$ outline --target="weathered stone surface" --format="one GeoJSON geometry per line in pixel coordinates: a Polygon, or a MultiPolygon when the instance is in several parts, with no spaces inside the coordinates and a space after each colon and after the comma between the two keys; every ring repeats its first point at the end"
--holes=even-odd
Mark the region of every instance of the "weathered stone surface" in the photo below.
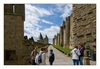
{"type": "Polygon", "coordinates": [[[57,45],[60,45],[60,34],[57,33],[57,43],[58,41],[57,45]]]}
{"type": "Polygon", "coordinates": [[[64,27],[60,26],[60,46],[63,46],[63,28],[64,27]]]}
{"type": "MultiPolygon", "coordinates": [[[[73,10],[72,15],[67,18],[65,22],[65,24],[64,22],[60,28],[60,46],[69,47],[69,45],[71,49],[74,45],[79,45],[79,43],[86,43],[86,45],[90,45],[91,50],[93,50],[93,47],[96,46],[96,4],[73,4],[73,10]]],[[[54,36],[55,42],[56,40],[54,36]]]]}
{"type": "Polygon", "coordinates": [[[24,32],[23,28],[24,30],[24,20],[25,16],[24,18],[25,15],[24,4],[21,4],[21,7],[20,5],[8,4],[4,4],[4,64],[6,65],[13,64],[11,65],[16,64],[18,64],[16,62],[18,61],[18,57],[21,56],[21,51],[23,40],[24,32]],[[17,11],[13,12],[14,9],[18,10],[17,11]],[[15,6],[15,8],[12,7],[15,6]],[[17,7],[18,5],[19,7],[20,8],[17,7]],[[16,16],[15,14],[16,12],[16,16]]]}
{"type": "Polygon", "coordinates": [[[64,41],[66,41],[66,46],[64,46],[68,48],[69,46],[70,34],[70,15],[67,19],[66,17],[66,36],[65,34],[66,37],[64,41]]]}
{"type": "MultiPolygon", "coordinates": [[[[78,43],[79,45],[79,41],[81,43],[85,42],[88,46],[89,45],[92,43],[93,43],[94,38],[92,33],[94,32],[92,31],[97,31],[92,27],[96,27],[96,5],[94,4],[85,4],[81,5],[79,3],[79,5],[75,4],[74,3],[73,7],[74,5],[73,10],[74,23],[77,23],[76,28],[74,26],[74,30],[76,30],[73,32],[77,34],[77,39],[75,40],[77,45],[78,43]],[[80,9],[79,7],[78,9],[79,6],[80,5],[80,9]],[[78,14],[76,12],[77,10],[78,14]],[[84,6],[84,11],[83,9],[84,6]]],[[[91,45],[91,48],[92,48],[93,45],[91,45]]],[[[95,45],[96,47],[96,44],[95,45]]]]}

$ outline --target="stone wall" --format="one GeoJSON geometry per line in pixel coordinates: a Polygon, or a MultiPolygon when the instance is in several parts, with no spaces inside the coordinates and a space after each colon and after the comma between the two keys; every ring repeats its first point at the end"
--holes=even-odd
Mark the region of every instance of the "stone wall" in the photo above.
{"type": "Polygon", "coordinates": [[[62,43],[63,41],[63,46],[66,47],[66,25],[64,20],[63,22],[63,26],[62,24],[63,30],[63,40],[62,43]]]}
{"type": "Polygon", "coordinates": [[[56,35],[55,39],[56,41],[56,45],[58,45],[58,37],[56,35]]]}
{"type": "Polygon", "coordinates": [[[60,46],[63,46],[63,28],[64,27],[60,26],[60,46]]]}
{"type": "MultiPolygon", "coordinates": [[[[86,43],[86,47],[88,44],[93,52],[93,49],[96,49],[96,4],[73,4],[73,9],[72,16],[71,14],[68,18],[67,16],[65,23],[64,22],[60,28],[60,33],[59,31],[60,35],[60,46],[63,46],[69,48],[67,47],[72,48],[73,48],[74,45],[79,45],[79,43],[86,43]]],[[[56,39],[55,40],[56,42],[56,39]]]]}
{"type": "Polygon", "coordinates": [[[58,32],[57,36],[58,38],[58,42],[57,40],[59,46],[60,44],[60,34],[58,32]]]}
{"type": "Polygon", "coordinates": [[[72,49],[74,46],[74,41],[73,28],[74,24],[73,23],[73,14],[71,14],[70,19],[70,36],[69,47],[72,49]]]}
{"type": "Polygon", "coordinates": [[[69,43],[70,37],[70,15],[67,19],[66,17],[66,40],[65,38],[66,42],[66,47],[68,48],[70,44],[69,45],[70,41],[69,43]]]}
{"type": "Polygon", "coordinates": [[[39,39],[36,41],[39,43],[45,44],[49,44],[48,41],[49,43],[49,39],[46,34],[45,38],[44,39],[41,33],[40,34],[39,39]]]}
{"type": "Polygon", "coordinates": [[[76,34],[77,38],[76,40],[75,38],[75,44],[78,45],[80,43],[86,43],[86,45],[90,45],[90,48],[93,49],[94,49],[94,48],[96,45],[96,4],[73,4],[73,23],[74,23],[76,27],[74,27],[74,31],[75,29],[74,33],[76,34]]]}
{"type": "Polygon", "coordinates": [[[43,40],[37,40],[38,43],[46,44],[50,44],[48,42],[48,38],[44,38],[43,40]]]}
{"type": "Polygon", "coordinates": [[[48,44],[48,38],[44,38],[44,44],[48,44]]]}
{"type": "Polygon", "coordinates": [[[18,4],[14,5],[16,4],[4,4],[4,62],[5,66],[7,63],[7,65],[9,64],[12,65],[17,63],[15,62],[17,62],[19,57],[21,53],[21,51],[23,44],[22,46],[23,41],[24,29],[24,21],[25,17],[23,16],[25,16],[24,12],[25,12],[24,8],[24,4],[16,5],[18,4]]]}
{"type": "Polygon", "coordinates": [[[33,51],[36,46],[38,46],[40,48],[46,46],[47,44],[40,43],[36,42],[26,39],[24,39],[22,50],[21,49],[22,54],[17,62],[18,65],[30,65],[31,64],[31,60],[30,62],[31,58],[30,55],[32,51],[33,51]]]}
{"type": "Polygon", "coordinates": [[[54,40],[54,45],[56,45],[56,40],[57,42],[56,38],[56,34],[54,37],[55,37],[54,40]]]}

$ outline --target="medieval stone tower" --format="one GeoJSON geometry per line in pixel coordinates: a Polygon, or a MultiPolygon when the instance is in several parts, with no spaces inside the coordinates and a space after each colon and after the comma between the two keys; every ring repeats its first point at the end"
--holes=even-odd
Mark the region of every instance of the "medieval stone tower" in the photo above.
{"type": "Polygon", "coordinates": [[[53,40],[53,44],[55,45],[63,46],[64,47],[68,48],[72,48],[76,45],[80,45],[78,44],[83,43],[87,44],[84,46],[88,47],[86,46],[90,47],[91,52],[96,50],[96,4],[73,4],[72,7],[73,7],[72,11],[73,11],[71,15],[67,17],[65,21],[64,20],[62,26],[60,26],[60,32],[59,30],[60,38],[56,38],[59,37],[58,32],[57,35],[54,36],[53,40]],[[59,45],[59,41],[60,41],[60,45],[59,45]]]}
{"type": "Polygon", "coordinates": [[[42,34],[40,32],[39,40],[36,42],[43,43],[44,43],[42,34]]]}
{"type": "Polygon", "coordinates": [[[63,26],[60,26],[60,46],[63,46],[63,26]]]}
{"type": "Polygon", "coordinates": [[[37,40],[38,43],[47,44],[48,44],[48,39],[47,34],[44,39],[41,33],[40,32],[39,40],[37,40]]]}
{"type": "Polygon", "coordinates": [[[44,39],[44,44],[48,44],[48,39],[47,34],[44,39]]]}
{"type": "Polygon", "coordinates": [[[4,4],[4,64],[8,64],[6,65],[11,64],[12,65],[13,64],[17,64],[17,61],[19,57],[20,54],[21,56],[21,51],[23,40],[24,36],[23,38],[24,34],[24,27],[25,13],[25,8],[24,4],[4,4]]]}

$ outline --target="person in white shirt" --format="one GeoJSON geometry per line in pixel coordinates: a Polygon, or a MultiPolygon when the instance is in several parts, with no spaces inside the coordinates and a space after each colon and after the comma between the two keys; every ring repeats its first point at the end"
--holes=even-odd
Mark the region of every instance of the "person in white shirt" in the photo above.
{"type": "Polygon", "coordinates": [[[41,59],[42,56],[41,56],[43,53],[44,48],[41,48],[41,51],[38,53],[37,54],[35,59],[35,63],[38,65],[39,65],[41,61],[38,60],[41,59]],[[40,59],[39,57],[40,55],[40,59]]]}
{"type": "Polygon", "coordinates": [[[39,54],[37,54],[35,61],[37,65],[46,65],[46,61],[45,63],[46,57],[46,53],[48,52],[47,48],[41,48],[41,52],[40,50],[39,54]],[[39,60],[39,55],[41,60],[40,62],[39,60]]]}
{"type": "Polygon", "coordinates": [[[78,48],[78,46],[74,46],[74,49],[71,51],[72,55],[73,65],[79,65],[79,60],[80,52],[78,48]]]}
{"type": "Polygon", "coordinates": [[[39,64],[42,65],[46,65],[46,60],[45,62],[46,58],[46,53],[48,52],[47,48],[44,48],[43,50],[42,59],[42,63],[39,64]]]}

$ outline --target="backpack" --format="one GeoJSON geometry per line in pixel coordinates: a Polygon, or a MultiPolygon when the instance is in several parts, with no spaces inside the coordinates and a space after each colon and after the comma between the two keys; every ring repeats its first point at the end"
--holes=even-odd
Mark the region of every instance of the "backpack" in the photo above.
{"type": "Polygon", "coordinates": [[[43,52],[42,51],[40,55],[38,52],[35,59],[35,63],[40,64],[38,63],[42,63],[42,56],[43,52]]]}

